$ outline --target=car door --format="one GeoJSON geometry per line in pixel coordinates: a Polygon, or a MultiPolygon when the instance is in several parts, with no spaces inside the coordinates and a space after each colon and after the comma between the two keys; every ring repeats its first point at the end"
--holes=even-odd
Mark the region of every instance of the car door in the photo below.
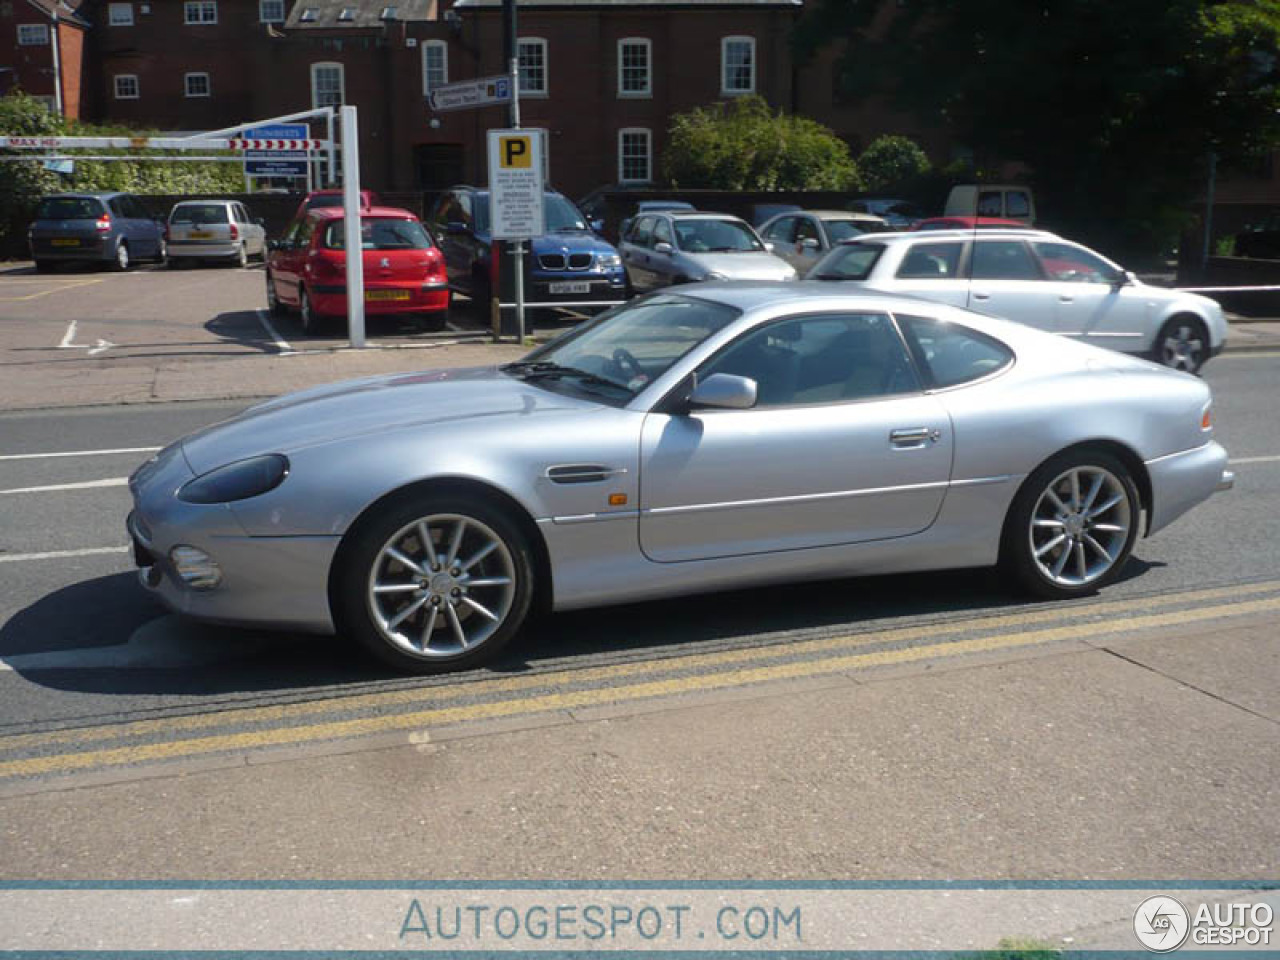
{"type": "Polygon", "coordinates": [[[1034,241],[1031,245],[1047,278],[1045,284],[1055,312],[1054,332],[1121,351],[1139,351],[1145,347],[1154,331],[1150,330],[1154,308],[1141,289],[1128,283],[1122,270],[1089,251],[1076,245],[1057,241],[1034,241]]]}
{"type": "Polygon", "coordinates": [[[1054,331],[1057,321],[1052,292],[1038,263],[1024,239],[978,239],[973,241],[969,264],[970,286],[967,308],[1048,331],[1054,331]]]}
{"type": "Polygon", "coordinates": [[[652,235],[654,216],[642,215],[635,218],[629,227],[619,246],[620,255],[632,289],[637,292],[646,292],[654,288],[655,283],[652,271],[649,266],[649,260],[652,254],[652,235]]]}
{"type": "Polygon", "coordinates": [[[963,272],[965,241],[920,240],[907,245],[897,261],[887,258],[877,264],[873,277],[889,272],[891,276],[873,280],[871,285],[961,307],[968,306],[970,294],[970,282],[963,272]]]}
{"type": "Polygon", "coordinates": [[[772,221],[761,233],[762,239],[771,246],[770,252],[795,266],[792,256],[791,248],[793,244],[797,217],[789,215],[780,217],[772,221]]]}
{"type": "Polygon", "coordinates": [[[788,317],[749,331],[698,370],[700,380],[719,372],[751,377],[758,385],[757,406],[745,410],[705,409],[648,415],[642,430],[640,540],[644,555],[657,562],[677,562],[838,545],[911,536],[928,529],[938,514],[949,482],[952,446],[949,416],[938,399],[922,392],[896,326],[887,314],[869,312],[839,312],[788,317]]]}
{"type": "Polygon", "coordinates": [[[282,302],[296,305],[299,301],[299,285],[301,281],[301,268],[304,262],[307,250],[303,237],[305,225],[310,222],[304,219],[293,223],[286,232],[272,259],[272,281],[275,285],[277,296],[282,302]]]}
{"type": "Polygon", "coordinates": [[[134,245],[135,256],[156,257],[159,253],[161,230],[147,212],[145,207],[139,199],[132,195],[127,195],[122,198],[124,208],[127,213],[134,245]]]}
{"type": "Polygon", "coordinates": [[[647,267],[650,274],[653,288],[671,286],[684,271],[676,253],[676,236],[669,218],[657,215],[654,220],[651,249],[648,253],[647,267]]]}
{"type": "Polygon", "coordinates": [[[796,270],[803,277],[823,255],[825,251],[822,229],[816,217],[804,215],[796,217],[796,226],[788,256],[784,257],[796,270]]]}

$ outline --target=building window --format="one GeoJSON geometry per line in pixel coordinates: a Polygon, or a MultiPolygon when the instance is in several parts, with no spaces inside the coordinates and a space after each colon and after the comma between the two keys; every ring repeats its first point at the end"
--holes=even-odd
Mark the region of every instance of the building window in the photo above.
{"type": "Polygon", "coordinates": [[[755,92],[755,39],[751,37],[740,37],[727,37],[722,40],[722,94],[741,94],[755,92]]]}
{"type": "Polygon", "coordinates": [[[308,8],[304,8],[300,16],[300,22],[315,22],[317,19],[317,9],[309,7],[308,8]]]}
{"type": "Polygon", "coordinates": [[[645,38],[625,38],[618,41],[618,96],[623,97],[651,97],[651,41],[645,38]]]}
{"type": "Polygon", "coordinates": [[[519,71],[520,95],[543,96],[548,95],[548,78],[547,43],[545,39],[537,38],[520,38],[517,45],[517,55],[519,71]]]}
{"type": "Polygon", "coordinates": [[[621,183],[636,182],[647,182],[651,180],[651,131],[646,128],[625,128],[619,131],[618,170],[618,178],[621,183]]]}
{"type": "Polygon", "coordinates": [[[184,23],[188,25],[217,24],[217,5],[216,0],[188,0],[184,4],[184,23]]]}
{"type": "Polygon", "coordinates": [[[428,40],[422,44],[423,91],[424,95],[429,95],[432,90],[448,82],[447,45],[443,40],[428,40]]]}
{"type": "Polygon", "coordinates": [[[137,75],[115,75],[113,78],[115,99],[139,99],[139,83],[137,75]]]}
{"type": "Polygon", "coordinates": [[[316,63],[311,65],[312,95],[313,108],[341,106],[344,102],[344,76],[343,65],[336,63],[316,63]]]}
{"type": "Polygon", "coordinates": [[[211,96],[211,88],[210,77],[208,73],[187,73],[184,78],[185,94],[186,98],[206,98],[211,96]]]}
{"type": "Polygon", "coordinates": [[[283,23],[286,18],[285,5],[284,0],[260,0],[259,7],[260,23],[283,23]]]}
{"type": "Polygon", "coordinates": [[[47,24],[20,24],[18,28],[18,44],[22,46],[49,45],[49,28],[47,24]]]}
{"type": "Polygon", "coordinates": [[[108,25],[113,26],[130,26],[134,24],[133,4],[126,2],[114,2],[109,4],[108,11],[108,25]]]}

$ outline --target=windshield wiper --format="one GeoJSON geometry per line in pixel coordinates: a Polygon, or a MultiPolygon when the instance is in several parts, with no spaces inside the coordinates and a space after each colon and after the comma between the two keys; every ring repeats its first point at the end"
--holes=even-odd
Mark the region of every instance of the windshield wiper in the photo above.
{"type": "Polygon", "coordinates": [[[505,372],[528,379],[555,378],[574,378],[586,383],[606,386],[631,393],[630,389],[624,385],[590,372],[549,361],[516,361],[502,365],[499,369],[505,372]]]}

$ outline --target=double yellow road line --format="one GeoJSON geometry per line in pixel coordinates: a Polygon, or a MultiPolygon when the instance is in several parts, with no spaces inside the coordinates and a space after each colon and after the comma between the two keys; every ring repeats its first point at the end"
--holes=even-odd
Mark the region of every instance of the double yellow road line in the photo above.
{"type": "Polygon", "coordinates": [[[1059,605],[1019,613],[940,622],[904,628],[778,643],[773,645],[480,681],[319,699],[295,703],[0,737],[0,755],[62,747],[57,752],[0,761],[0,779],[64,773],[397,732],[408,735],[446,726],[743,687],[773,681],[815,678],[877,667],[1093,638],[1280,611],[1280,580],[1087,605],[1059,605]],[[149,742],[94,748],[95,743],[141,739],[149,742]],[[340,719],[325,718],[362,712],[374,714],[340,719]]]}

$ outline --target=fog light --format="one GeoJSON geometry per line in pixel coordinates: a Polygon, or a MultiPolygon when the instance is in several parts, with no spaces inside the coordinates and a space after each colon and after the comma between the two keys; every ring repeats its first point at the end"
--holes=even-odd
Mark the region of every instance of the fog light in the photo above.
{"type": "Polygon", "coordinates": [[[209,555],[195,547],[187,545],[180,545],[170,549],[169,558],[176,572],[190,589],[203,591],[214,589],[220,584],[222,575],[219,566],[209,555]]]}

